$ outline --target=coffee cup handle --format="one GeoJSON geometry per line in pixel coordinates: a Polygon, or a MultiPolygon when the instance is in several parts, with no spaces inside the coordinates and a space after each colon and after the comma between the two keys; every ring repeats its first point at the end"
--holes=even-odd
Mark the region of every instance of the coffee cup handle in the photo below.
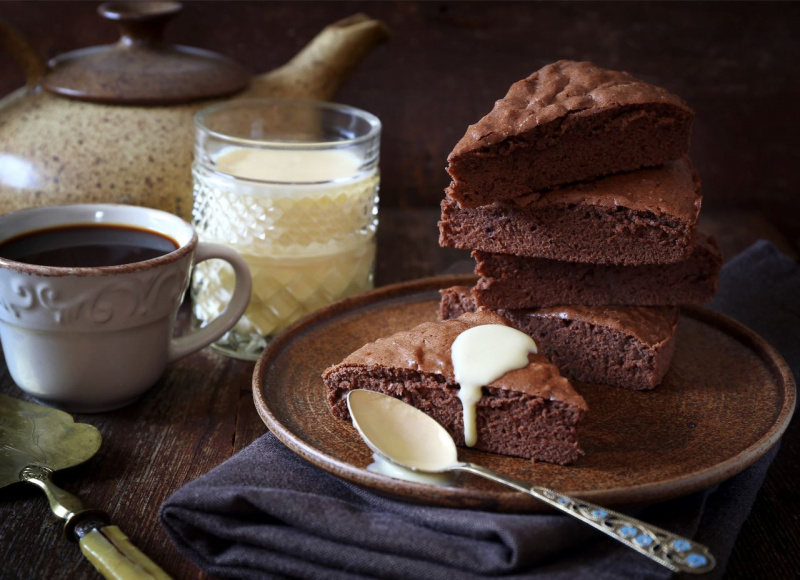
{"type": "Polygon", "coordinates": [[[168,353],[168,361],[172,362],[203,348],[218,339],[233,327],[238,321],[247,308],[251,295],[252,283],[250,271],[243,258],[232,249],[224,245],[207,243],[199,243],[195,251],[195,264],[210,259],[221,259],[227,262],[232,266],[235,276],[235,286],[233,296],[223,312],[206,326],[185,336],[174,338],[170,341],[168,353]]]}

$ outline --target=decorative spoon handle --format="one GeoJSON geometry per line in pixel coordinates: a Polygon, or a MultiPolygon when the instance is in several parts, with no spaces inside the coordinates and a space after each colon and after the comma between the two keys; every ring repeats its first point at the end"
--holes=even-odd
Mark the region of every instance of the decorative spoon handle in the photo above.
{"type": "Polygon", "coordinates": [[[544,487],[530,486],[522,482],[502,475],[478,465],[467,463],[457,464],[457,469],[478,475],[528,494],[588,524],[673,571],[699,574],[711,571],[715,565],[715,560],[707,548],[690,540],[623,514],[565,495],[544,487]]]}

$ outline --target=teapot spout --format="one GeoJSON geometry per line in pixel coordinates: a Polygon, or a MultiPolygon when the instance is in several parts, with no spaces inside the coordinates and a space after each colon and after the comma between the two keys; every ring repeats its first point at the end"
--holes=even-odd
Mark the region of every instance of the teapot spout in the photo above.
{"type": "Polygon", "coordinates": [[[349,76],[355,67],[372,48],[389,37],[388,28],[380,21],[372,19],[364,14],[357,14],[327,26],[304,48],[290,61],[281,67],[253,78],[249,88],[240,97],[273,97],[330,100],[349,76]]]}
{"type": "Polygon", "coordinates": [[[32,89],[36,88],[47,71],[47,67],[45,62],[27,39],[13,27],[5,21],[0,20],[0,48],[5,48],[23,69],[25,74],[28,88],[32,89]]]}

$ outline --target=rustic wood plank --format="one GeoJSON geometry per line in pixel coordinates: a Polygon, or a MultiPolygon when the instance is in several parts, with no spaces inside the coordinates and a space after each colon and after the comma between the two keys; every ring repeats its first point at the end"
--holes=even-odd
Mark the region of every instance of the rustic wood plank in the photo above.
{"type": "MultiPolygon", "coordinates": [[[[175,490],[213,468],[233,453],[238,408],[240,404],[240,385],[249,385],[253,364],[234,361],[208,350],[187,358],[172,366],[159,383],[136,403],[119,411],[91,415],[75,414],[75,420],[95,425],[103,434],[103,446],[88,463],[56,475],[56,483],[82,498],[86,505],[106,510],[111,517],[142,550],[176,577],[196,576],[197,570],[172,545],[157,520],[159,506],[175,490]]],[[[97,573],[80,555],[76,545],[67,542],[62,535],[60,522],[48,512],[46,499],[36,490],[20,484],[13,489],[10,504],[3,502],[0,538],[8,554],[25,555],[33,545],[48,555],[17,561],[24,566],[21,577],[40,578],[95,578],[97,573]]],[[[2,393],[27,399],[12,383],[3,364],[2,393]]]]}
{"type": "MultiPolygon", "coordinates": [[[[645,3],[595,2],[532,3],[500,2],[305,2],[301,9],[291,2],[189,2],[166,30],[169,40],[222,52],[257,73],[287,62],[323,25],[361,10],[386,22],[394,38],[367,57],[337,97],[340,101],[369,110],[383,119],[382,194],[385,207],[435,207],[449,179],[444,171],[447,155],[469,126],[487,113],[512,83],[556,58],[591,59],[602,65],[625,70],[675,91],[696,110],[691,153],[702,177],[707,205],[771,208],[767,216],[800,239],[797,215],[800,147],[797,117],[792,115],[800,85],[796,62],[800,62],[800,44],[795,41],[800,3],[746,2],[645,3]]],[[[2,3],[2,17],[22,31],[46,59],[80,47],[113,42],[117,37],[116,27],[97,17],[95,2],[31,2],[7,1],[2,3]]],[[[24,81],[19,66],[6,56],[0,59],[0,95],[22,85],[24,81]]]]}
{"type": "Polygon", "coordinates": [[[790,241],[781,231],[762,211],[757,210],[704,208],[699,219],[698,227],[703,230],[715,236],[722,252],[725,262],[757,241],[762,239],[770,241],[784,253],[796,260],[798,256],[798,246],[790,241]]]}
{"type": "MultiPolygon", "coordinates": [[[[704,181],[703,225],[716,235],[727,259],[763,236],[796,258],[800,249],[800,170],[797,120],[790,116],[800,77],[792,73],[800,57],[793,26],[800,16],[800,3],[652,3],[640,6],[623,3],[366,3],[304,3],[301,16],[292,2],[186,3],[184,14],[167,29],[172,40],[223,52],[256,72],[286,62],[322,25],[360,10],[385,20],[396,36],[364,61],[338,99],[374,112],[384,121],[381,218],[377,285],[437,274],[458,261],[468,259],[468,252],[438,249],[437,206],[448,180],[443,170],[446,156],[468,125],[484,114],[511,83],[547,62],[561,57],[593,59],[604,65],[625,69],[676,91],[697,110],[691,153],[704,181]]],[[[158,385],[133,406],[114,413],[76,416],[100,428],[105,442],[97,456],[84,465],[57,474],[56,481],[92,505],[106,509],[135,541],[177,578],[203,576],[168,541],[157,520],[157,508],[171,492],[215,466],[263,433],[264,428],[252,405],[250,387],[252,365],[204,351],[173,366],[158,385]]],[[[798,491],[800,428],[793,422],[734,551],[727,573],[728,578],[793,578],[800,567],[800,498],[798,491]]],[[[37,489],[15,486],[0,493],[0,548],[3,578],[97,578],[93,570],[61,535],[61,527],[37,489]]],[[[114,42],[117,31],[95,17],[96,2],[3,2],[3,17],[22,30],[46,58],[82,46],[114,42]]],[[[0,59],[0,95],[24,83],[16,64],[7,57],[0,59]]],[[[0,364],[0,393],[22,396],[0,364]]]]}
{"type": "MultiPolygon", "coordinates": [[[[76,416],[76,420],[93,424],[101,430],[105,442],[96,456],[85,464],[56,475],[56,482],[91,505],[105,509],[140,547],[176,577],[196,577],[200,572],[171,545],[157,519],[159,505],[179,487],[205,473],[257,438],[265,429],[252,404],[251,379],[253,363],[229,359],[208,350],[174,364],[161,381],[137,403],[117,412],[76,416]]],[[[794,423],[785,437],[782,448],[734,551],[729,572],[733,578],[747,578],[756,570],[767,570],[770,577],[780,577],[799,566],[800,536],[796,526],[800,509],[796,488],[800,428],[794,423]],[[776,545],[781,555],[773,556],[776,545]]],[[[29,578],[96,578],[93,570],[61,535],[61,525],[50,513],[38,490],[19,485],[4,490],[0,503],[0,542],[6,555],[21,563],[13,570],[4,570],[10,577],[29,578]],[[24,557],[33,545],[40,557],[24,557]]],[[[383,283],[435,274],[468,257],[467,253],[437,248],[437,210],[381,210],[378,280],[383,283]]],[[[797,251],[761,214],[708,211],[704,220],[711,231],[732,232],[730,241],[722,244],[728,257],[758,237],[766,236],[788,251],[797,251]]],[[[0,368],[0,392],[23,398],[2,364],[0,368]]]]}
{"type": "Polygon", "coordinates": [[[440,248],[438,244],[438,230],[439,210],[429,209],[398,210],[391,208],[381,208],[379,212],[378,245],[376,276],[376,286],[383,285],[440,274],[451,264],[461,260],[468,260],[470,251],[440,248]]]}
{"type": "Polygon", "coordinates": [[[798,466],[800,462],[800,423],[795,419],[784,434],[779,452],[758,495],[752,510],[740,533],[728,564],[726,578],[732,580],[749,580],[755,577],[782,579],[797,578],[800,567],[800,532],[800,494],[798,490],[798,466]]]}

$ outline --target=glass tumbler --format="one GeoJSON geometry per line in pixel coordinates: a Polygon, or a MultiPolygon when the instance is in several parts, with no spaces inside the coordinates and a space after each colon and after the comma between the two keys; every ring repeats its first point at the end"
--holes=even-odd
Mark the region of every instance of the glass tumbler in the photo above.
{"type": "MultiPolygon", "coordinates": [[[[212,347],[236,358],[255,359],[271,338],[299,318],[335,301],[372,288],[373,281],[378,214],[380,121],[373,115],[359,109],[332,103],[279,99],[237,100],[202,110],[195,116],[196,136],[193,176],[194,195],[193,222],[201,241],[225,244],[235,249],[249,265],[253,280],[253,295],[245,313],[236,326],[212,347]]],[[[222,261],[210,260],[196,266],[192,277],[193,325],[202,327],[221,312],[232,295],[234,279],[232,269],[222,261]]]]}

